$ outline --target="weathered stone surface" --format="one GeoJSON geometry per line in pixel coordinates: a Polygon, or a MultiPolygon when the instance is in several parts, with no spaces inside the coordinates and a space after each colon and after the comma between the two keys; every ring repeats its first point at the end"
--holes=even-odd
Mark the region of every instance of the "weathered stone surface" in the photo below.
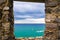
{"type": "Polygon", "coordinates": [[[9,10],[9,7],[7,6],[2,9],[4,10],[9,10]]]}
{"type": "Polygon", "coordinates": [[[55,23],[46,23],[46,26],[49,30],[48,26],[53,29],[53,28],[57,28],[57,24],[55,23]]]}
{"type": "Polygon", "coordinates": [[[4,3],[2,1],[2,0],[0,2],[2,2],[2,3],[0,3],[1,4],[0,7],[0,40],[15,40],[14,37],[13,31],[14,27],[13,29],[14,25],[13,27],[14,24],[13,21],[14,23],[13,12],[12,10],[14,9],[9,5],[14,5],[10,3],[10,0],[4,0],[4,3]]]}
{"type": "Polygon", "coordinates": [[[49,13],[47,14],[46,15],[46,22],[50,22],[50,23],[55,21],[56,17],[55,14],[51,14],[49,13]]]}
{"type": "Polygon", "coordinates": [[[54,11],[58,14],[60,14],[60,6],[58,6],[54,11]]]}
{"type": "Polygon", "coordinates": [[[46,29],[44,39],[47,40],[60,40],[58,39],[60,36],[58,34],[60,26],[58,26],[60,21],[60,5],[58,1],[59,0],[46,0],[46,29]],[[59,37],[58,38],[58,36],[59,36],[59,37]]]}
{"type": "Polygon", "coordinates": [[[4,0],[0,0],[0,4],[4,2],[4,0]]]}
{"type": "Polygon", "coordinates": [[[46,7],[46,13],[50,13],[51,14],[52,9],[48,7],[47,9],[46,7]]]}
{"type": "Polygon", "coordinates": [[[57,6],[58,2],[55,0],[45,0],[46,2],[46,6],[57,6]]]}

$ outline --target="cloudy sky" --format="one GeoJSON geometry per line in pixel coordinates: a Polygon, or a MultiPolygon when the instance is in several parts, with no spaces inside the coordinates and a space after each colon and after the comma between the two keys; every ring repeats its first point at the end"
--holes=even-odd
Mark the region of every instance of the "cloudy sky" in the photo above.
{"type": "Polygon", "coordinates": [[[14,1],[14,8],[13,6],[14,11],[14,15],[15,21],[13,22],[18,23],[20,24],[21,23],[45,23],[45,4],[43,3],[38,3],[32,2],[34,3],[30,2],[24,2],[14,1]]]}

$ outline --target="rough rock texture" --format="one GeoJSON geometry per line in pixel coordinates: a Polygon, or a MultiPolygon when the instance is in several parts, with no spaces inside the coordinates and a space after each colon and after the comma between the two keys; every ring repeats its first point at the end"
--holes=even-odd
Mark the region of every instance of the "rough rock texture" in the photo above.
{"type": "Polygon", "coordinates": [[[45,33],[44,40],[60,40],[60,34],[57,33],[60,33],[60,24],[59,26],[60,22],[60,5],[59,0],[47,0],[45,1],[46,5],[46,29],[45,33]],[[58,38],[58,36],[59,36],[59,37],[58,38]]]}
{"type": "Polygon", "coordinates": [[[14,40],[14,36],[13,32],[14,22],[13,12],[12,9],[13,11],[12,7],[13,3],[12,5],[13,1],[11,0],[0,0],[0,40],[14,40]]]}

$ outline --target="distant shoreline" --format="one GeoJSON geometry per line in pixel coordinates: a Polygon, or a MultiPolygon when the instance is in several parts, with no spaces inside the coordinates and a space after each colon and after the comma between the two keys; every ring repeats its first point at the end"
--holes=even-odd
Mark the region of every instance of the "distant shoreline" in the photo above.
{"type": "Polygon", "coordinates": [[[30,39],[41,38],[43,38],[43,36],[39,36],[41,37],[30,37],[26,38],[28,37],[23,38],[25,37],[19,37],[14,39],[26,39],[24,38],[30,39]]]}
{"type": "MultiPolygon", "coordinates": [[[[44,24],[44,25],[46,24],[42,23],[40,24],[44,24]]],[[[27,24],[29,24],[28,22],[27,24]]],[[[24,24],[25,26],[25,23],[24,24]]],[[[14,23],[14,25],[15,25],[15,24],[14,23]]]]}

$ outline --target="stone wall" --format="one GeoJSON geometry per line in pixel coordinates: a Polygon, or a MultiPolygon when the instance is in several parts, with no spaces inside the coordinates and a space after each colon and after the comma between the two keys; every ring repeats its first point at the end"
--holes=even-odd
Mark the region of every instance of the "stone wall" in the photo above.
{"type": "Polygon", "coordinates": [[[44,40],[60,40],[60,39],[58,39],[60,36],[58,35],[58,32],[60,32],[58,28],[59,28],[60,26],[59,26],[60,23],[59,22],[60,22],[60,5],[58,0],[47,0],[45,2],[46,3],[46,31],[45,32],[44,40]],[[59,36],[59,37],[58,36],[59,36]]]}
{"type": "Polygon", "coordinates": [[[12,4],[13,6],[12,2],[14,1],[10,0],[0,0],[0,40],[14,40],[14,36],[13,32],[15,31],[13,31],[14,27],[13,29],[14,25],[14,20],[13,13],[12,9],[13,11],[12,4]]]}
{"type": "MultiPolygon", "coordinates": [[[[60,40],[60,34],[57,33],[60,33],[60,0],[45,0],[46,6],[46,29],[44,37],[44,40],[60,40]],[[58,34],[58,35],[57,36],[57,34],[58,34]],[[58,36],[59,36],[59,37],[58,38],[58,36]]],[[[13,4],[12,6],[13,0],[0,0],[0,40],[15,40],[14,37],[14,33],[13,35],[14,29],[14,23],[13,10],[13,4]]]]}

